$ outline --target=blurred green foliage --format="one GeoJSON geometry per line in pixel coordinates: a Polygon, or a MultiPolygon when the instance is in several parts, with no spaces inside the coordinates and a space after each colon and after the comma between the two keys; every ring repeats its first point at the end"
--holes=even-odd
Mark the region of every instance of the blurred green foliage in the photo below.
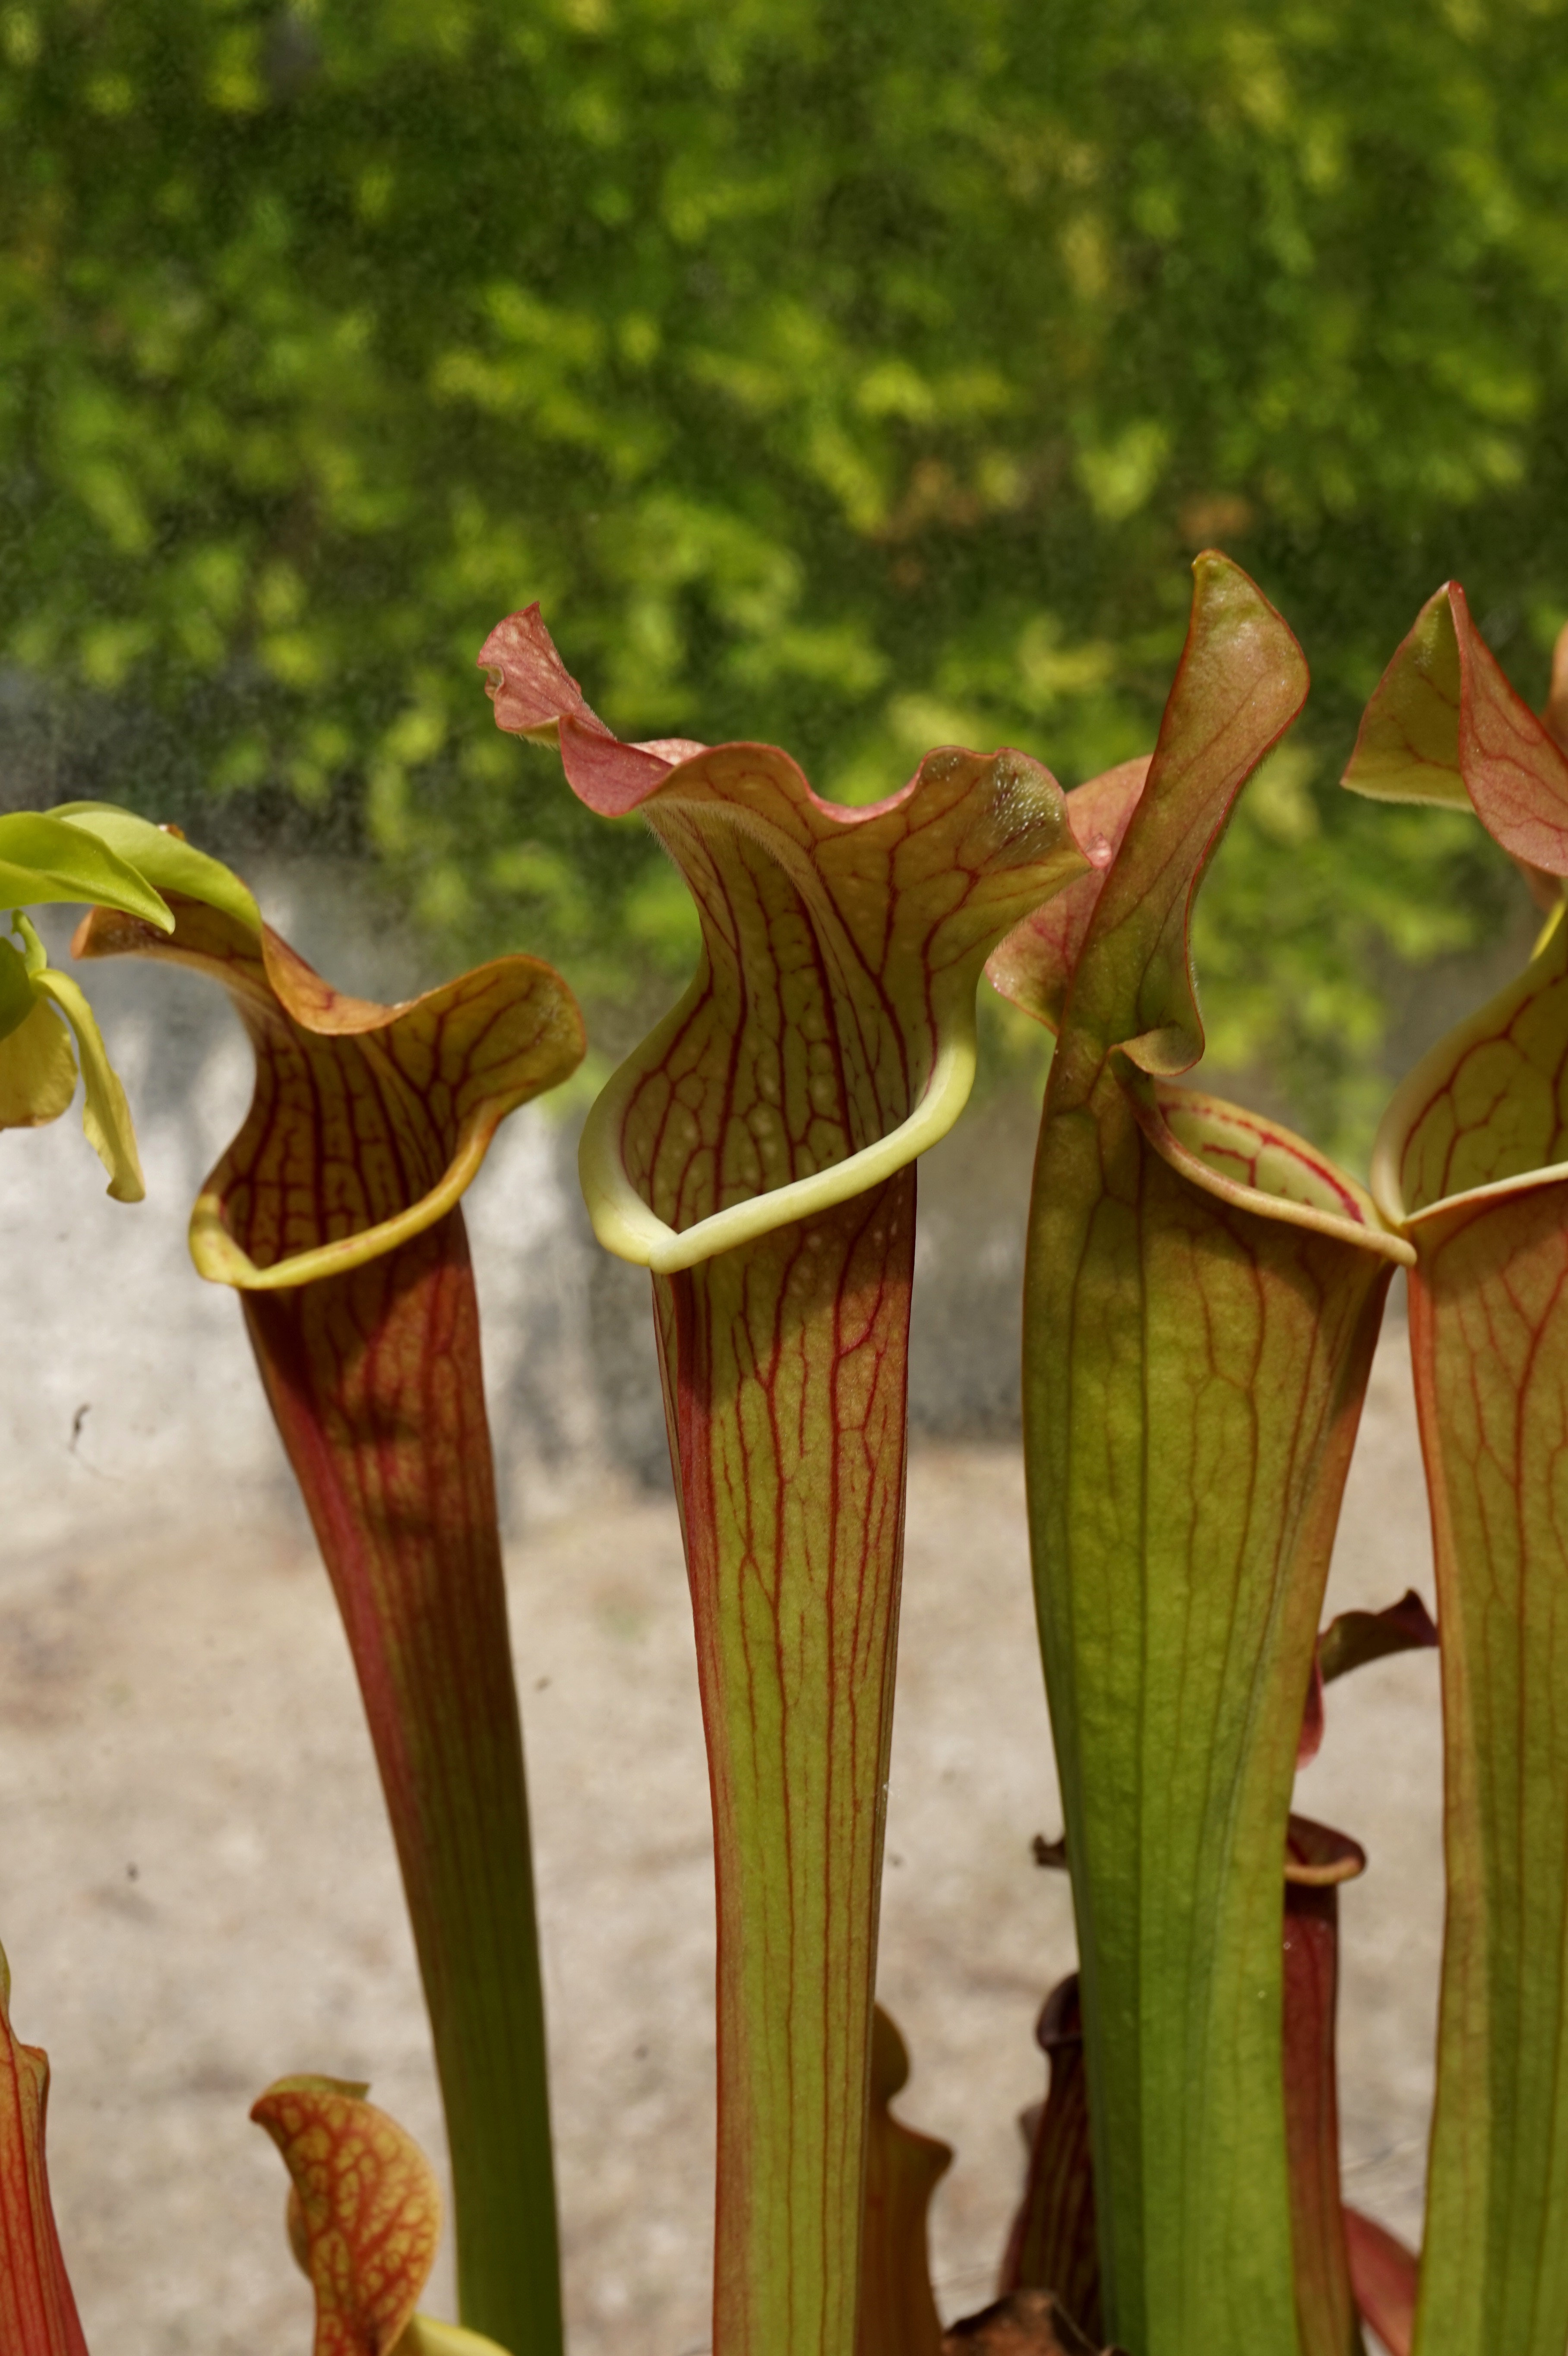
{"type": "Polygon", "coordinates": [[[225,793],[373,850],[450,948],[537,947],[601,1001],[689,953],[684,905],[640,833],[583,819],[544,756],[495,734],[472,659],[491,623],[536,596],[594,702],[623,733],[776,739],[832,794],[880,795],[934,742],[1019,743],[1071,781],[1148,744],[1182,629],[1189,552],[1221,543],[1253,572],[1299,630],[1318,683],[1304,729],[1248,799],[1205,895],[1201,942],[1224,1059],[1266,1068],[1338,1129],[1356,1128],[1400,970],[1495,930],[1509,894],[1500,862],[1462,818],[1368,809],[1334,789],[1360,704],[1424,594],[1455,573],[1521,688],[1538,696],[1568,579],[1568,8],[1539,0],[302,0],[283,10],[209,0],[0,0],[0,696],[47,719],[52,780],[187,817],[225,793]]]}

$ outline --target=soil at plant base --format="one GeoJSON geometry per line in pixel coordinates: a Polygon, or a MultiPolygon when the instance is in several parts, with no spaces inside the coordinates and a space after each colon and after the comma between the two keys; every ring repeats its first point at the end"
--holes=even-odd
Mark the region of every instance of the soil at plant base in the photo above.
{"type": "MultiPolygon", "coordinates": [[[[302,2069],[361,2079],[436,2152],[442,2139],[411,1952],[345,1648],[311,1540],[279,1493],[82,1480],[71,1528],[11,1529],[0,1565],[0,1910],[19,2033],[51,2052],[50,2173],[91,2345],[123,2356],[302,2356],[309,2344],[309,2298],[285,2252],[282,2169],[246,2108],[272,2077],[302,2069]]],[[[533,1529],[510,1548],[511,1591],[537,1827],[572,2356],[677,2356],[706,2346],[713,2091],[711,1866],[692,1642],[672,1503],[609,1492],[591,1509],[533,1529]]],[[[1032,1862],[1031,1837],[1061,1829],[1029,1599],[1020,1466],[1010,1449],[952,1447],[914,1459],[888,1846],[881,1987],[914,2058],[901,2115],[958,2149],[933,2211],[933,2270],[947,2319],[989,2300],[1023,2157],[1015,2117],[1044,2087],[1031,2026],[1043,1994],[1073,1956],[1066,1883],[1032,1862]]],[[[1344,1894],[1343,2100],[1348,2195],[1409,2237],[1418,2230],[1441,1919],[1439,1733],[1433,1655],[1381,1662],[1329,1690],[1328,1738],[1297,1804],[1364,1841],[1371,1870],[1344,1894]]],[[[1383,1605],[1413,1583],[1431,1600],[1429,1551],[1402,1327],[1392,1323],[1377,1361],[1330,1603],[1383,1605]]],[[[446,2260],[426,2304],[450,2313],[446,2260]]]]}

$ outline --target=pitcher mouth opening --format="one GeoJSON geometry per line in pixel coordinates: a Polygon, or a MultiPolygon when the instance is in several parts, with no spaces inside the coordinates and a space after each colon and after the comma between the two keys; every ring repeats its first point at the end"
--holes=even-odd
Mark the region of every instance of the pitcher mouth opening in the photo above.
{"type": "Polygon", "coordinates": [[[1381,1205],[1304,1140],[1282,1126],[1201,1091],[1157,1082],[1135,1073],[1125,1082],[1135,1116],[1150,1143],[1167,1163],[1202,1190],[1263,1217],[1331,1236],[1404,1266],[1414,1264],[1414,1248],[1391,1224],[1381,1205]],[[1257,1183],[1258,1164],[1275,1166],[1280,1184],[1257,1183]],[[1212,1160],[1200,1149],[1206,1141],[1219,1150],[1221,1159],[1212,1160]],[[1207,1121],[1213,1134],[1206,1140],[1200,1133],[1207,1121]],[[1189,1138],[1180,1134],[1184,1125],[1195,1133],[1189,1138]]]}
{"type": "Polygon", "coordinates": [[[973,1087],[976,1062],[976,1021],[972,1003],[956,1005],[950,1020],[938,1023],[939,1044],[929,1079],[912,1112],[881,1138],[823,1169],[714,1212],[678,1231],[658,1217],[627,1177],[621,1145],[623,1127],[633,1095],[700,1002],[705,987],[700,976],[631,1057],[620,1066],[595,1101],[583,1128],[578,1162],[583,1193],[595,1237],[613,1254],[660,1275],[674,1274],[852,1199],[894,1175],[945,1136],[961,1113],[973,1087]]]}

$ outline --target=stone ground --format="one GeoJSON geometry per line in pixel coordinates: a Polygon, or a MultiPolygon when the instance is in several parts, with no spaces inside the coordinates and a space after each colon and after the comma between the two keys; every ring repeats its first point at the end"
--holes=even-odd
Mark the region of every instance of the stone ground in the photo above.
{"type": "MultiPolygon", "coordinates": [[[[309,2302],[283,2246],[282,2169],[245,2110],[272,2076],[302,2069],[361,2079],[434,2150],[440,2127],[410,1945],[346,1652],[308,1534],[274,1484],[229,1490],[205,1470],[179,1488],[94,1470],[91,1417],[71,1449],[59,1430],[61,1512],[14,1525],[0,1543],[0,1909],[19,2032],[52,2054],[51,2163],[60,2222],[91,2346],[124,2356],[304,2356],[309,2302]]],[[[539,1849],[572,2356],[692,2356],[706,2346],[712,2086],[710,1858],[692,1645],[672,1503],[604,1487],[593,1505],[533,1527],[510,1548],[510,1580],[539,1849]]],[[[1065,1884],[1031,1864],[1030,1835],[1060,1828],[1028,1594],[1020,1469],[1011,1449],[948,1446],[915,1455],[891,1790],[880,1988],[915,2057],[903,2115],[958,2147],[933,2214],[933,2270],[949,2316],[986,2302],[1020,2171],[1015,2115],[1043,2084],[1030,2025],[1044,1989],[1072,1960],[1065,1884]]],[[[1361,1837],[1372,1867],[1344,1897],[1344,2134],[1349,2195],[1412,2237],[1418,2230],[1441,1910],[1435,1662],[1425,1655],[1377,1665],[1331,1692],[1326,1750],[1304,1778],[1298,1804],[1361,1837]]],[[[1392,1322],[1378,1360],[1334,1575],[1334,1609],[1431,1585],[1403,1327],[1392,1322]]],[[[445,2266],[427,2304],[449,2313],[445,2266]]]]}

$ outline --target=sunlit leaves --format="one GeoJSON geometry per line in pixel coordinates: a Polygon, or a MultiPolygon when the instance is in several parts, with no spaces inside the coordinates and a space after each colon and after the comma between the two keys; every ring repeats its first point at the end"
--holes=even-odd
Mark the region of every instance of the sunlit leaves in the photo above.
{"type": "MultiPolygon", "coordinates": [[[[159,892],[176,892],[229,916],[252,932],[260,933],[260,914],[251,893],[229,868],[185,841],[177,831],[153,824],[116,806],[93,802],[61,805],[51,816],[69,822],[73,831],[97,844],[159,892]]],[[[173,920],[160,898],[154,912],[102,889],[77,896],[151,922],[160,933],[173,931],[173,920]]]]}
{"type": "MultiPolygon", "coordinates": [[[[29,1012],[20,1023],[9,1027],[0,1047],[0,1128],[25,1128],[46,1125],[62,1115],[75,1094],[77,1072],[68,1033],[42,999],[34,994],[29,984],[29,1012]]],[[[4,944],[7,972],[15,972],[16,952],[4,944]]]]}
{"type": "MultiPolygon", "coordinates": [[[[18,947],[0,939],[0,1128],[37,1126],[57,1119],[72,1099],[79,1059],[84,1091],[83,1130],[110,1175],[110,1194],[120,1201],[138,1201],[144,1190],[128,1105],[86,998],[76,980],[49,968],[44,948],[29,920],[15,906],[11,925],[18,947]]],[[[172,929],[173,919],[145,862],[134,864],[126,847],[150,856],[155,867],[185,849],[149,825],[112,812],[109,830],[84,821],[69,805],[49,813],[15,813],[0,818],[0,903],[98,902],[163,934],[172,929]]],[[[240,888],[215,862],[206,863],[225,888],[240,888]]]]}
{"type": "Polygon", "coordinates": [[[167,911],[144,874],[94,831],[71,822],[69,807],[52,813],[17,812],[0,817],[0,905],[33,905],[61,902],[102,904],[139,917],[165,932],[172,927],[167,911]]]}
{"type": "MultiPolygon", "coordinates": [[[[1158,7],[863,10],[579,0],[549,9],[325,7],[251,23],[180,0],[124,12],[7,11],[15,63],[0,97],[6,219],[0,455],[27,548],[0,609],[6,655],[59,684],[39,738],[95,756],[91,786],[185,808],[210,788],[278,788],[369,835],[430,924],[487,948],[528,937],[603,988],[658,951],[592,940],[578,902],[614,907],[646,863],[641,841],[602,841],[522,763],[476,780],[462,662],[494,611],[545,594],[593,654],[617,727],[787,741],[835,793],[912,766],[917,707],[969,714],[955,741],[1016,743],[1080,776],[1134,752],[1152,723],[1180,619],[1159,584],[1181,548],[1239,536],[1307,635],[1346,728],[1391,594],[1460,554],[1524,636],[1563,591],[1543,520],[1561,508],[1560,215],[1552,22],[1507,0],[1478,43],[1445,16],[1332,5],[1284,16],[1244,0],[1179,17],[1158,7]],[[1069,656],[1043,712],[1028,651],[1046,638],[1069,656]],[[520,839],[550,854],[517,884],[500,863],[520,839]]],[[[1213,894],[1230,965],[1226,1052],[1302,1067],[1329,1100],[1381,1023],[1373,956],[1430,954],[1408,921],[1459,883],[1465,937],[1494,914],[1480,868],[1447,838],[1381,848],[1360,814],[1317,806],[1325,832],[1356,845],[1329,927],[1333,844],[1232,865],[1213,894]],[[1282,929],[1310,942],[1286,1017],[1273,1014],[1257,981],[1282,929]]]]}

